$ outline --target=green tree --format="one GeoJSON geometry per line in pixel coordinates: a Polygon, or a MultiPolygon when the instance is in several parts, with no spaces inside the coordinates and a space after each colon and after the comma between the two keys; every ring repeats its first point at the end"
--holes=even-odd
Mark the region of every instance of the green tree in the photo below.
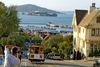
{"type": "Polygon", "coordinates": [[[1,43],[4,45],[13,45],[17,46],[22,47],[24,46],[25,38],[21,35],[18,33],[13,33],[11,34],[7,37],[3,38],[5,37],[1,38],[1,43]]]}
{"type": "Polygon", "coordinates": [[[46,54],[50,52],[55,53],[65,54],[64,55],[65,57],[69,56],[70,52],[70,50],[71,50],[73,46],[72,47],[73,36],[69,35],[69,36],[55,35],[53,35],[49,37],[49,39],[42,41],[42,43],[45,47],[45,50],[46,54]]]}
{"type": "Polygon", "coordinates": [[[5,37],[7,37],[9,34],[18,30],[19,22],[19,20],[17,16],[17,11],[16,11],[14,6],[6,7],[1,1],[0,3],[0,38],[5,37]]]}
{"type": "Polygon", "coordinates": [[[33,43],[36,45],[41,45],[42,39],[38,36],[33,35],[31,39],[32,40],[32,44],[33,43]]]}
{"type": "Polygon", "coordinates": [[[70,51],[72,48],[72,44],[69,43],[71,42],[65,41],[62,42],[58,44],[59,46],[59,50],[58,48],[59,53],[66,55],[65,56],[65,57],[69,56],[70,52],[70,51]]]}
{"type": "Polygon", "coordinates": [[[63,40],[66,41],[70,42],[71,44],[73,41],[73,36],[71,35],[67,35],[69,36],[64,36],[63,40]]]}
{"type": "Polygon", "coordinates": [[[57,45],[61,42],[63,42],[63,36],[61,35],[57,35],[59,34],[50,36],[50,38],[45,41],[42,41],[42,44],[46,47],[45,50],[52,49],[48,51],[52,52],[50,51],[58,53],[59,46],[57,45]],[[55,49],[56,49],[56,50],[55,51],[55,49]]]}
{"type": "Polygon", "coordinates": [[[71,35],[67,35],[69,36],[64,36],[63,39],[63,43],[62,41],[59,45],[58,43],[60,51],[63,53],[66,58],[69,57],[70,53],[73,48],[72,41],[73,43],[73,36],[71,35]]]}
{"type": "Polygon", "coordinates": [[[4,12],[5,14],[5,8],[6,8],[4,4],[1,2],[0,3],[0,14],[1,16],[4,12]]]}

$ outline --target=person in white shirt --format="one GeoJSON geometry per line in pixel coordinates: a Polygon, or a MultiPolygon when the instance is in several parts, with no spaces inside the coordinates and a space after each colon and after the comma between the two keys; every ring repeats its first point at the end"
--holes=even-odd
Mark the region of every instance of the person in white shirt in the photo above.
{"type": "Polygon", "coordinates": [[[20,67],[20,59],[18,57],[18,48],[14,47],[13,49],[12,47],[11,54],[8,48],[6,46],[5,48],[5,56],[4,67],[20,67]]]}

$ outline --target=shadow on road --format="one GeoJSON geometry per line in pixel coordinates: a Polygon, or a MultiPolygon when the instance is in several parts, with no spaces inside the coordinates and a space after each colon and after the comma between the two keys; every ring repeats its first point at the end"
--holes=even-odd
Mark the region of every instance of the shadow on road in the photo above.
{"type": "Polygon", "coordinates": [[[51,65],[58,66],[64,66],[77,67],[88,67],[86,66],[74,64],[61,63],[57,63],[47,62],[35,62],[32,64],[43,65],[49,65],[53,66],[51,65]]]}

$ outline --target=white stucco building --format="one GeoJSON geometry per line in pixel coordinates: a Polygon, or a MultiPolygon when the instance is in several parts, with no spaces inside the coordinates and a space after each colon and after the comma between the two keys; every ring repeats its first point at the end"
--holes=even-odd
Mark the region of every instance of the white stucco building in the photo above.
{"type": "Polygon", "coordinates": [[[90,56],[94,56],[99,55],[100,57],[100,9],[95,7],[95,3],[92,3],[92,7],[91,5],[89,10],[75,10],[72,23],[73,31],[73,44],[75,51],[79,51],[78,50],[87,57],[90,56]]]}

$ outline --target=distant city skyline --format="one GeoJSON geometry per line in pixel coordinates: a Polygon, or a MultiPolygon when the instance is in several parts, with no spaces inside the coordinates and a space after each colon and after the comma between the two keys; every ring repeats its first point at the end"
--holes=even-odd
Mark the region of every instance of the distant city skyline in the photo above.
{"type": "Polygon", "coordinates": [[[0,0],[1,1],[7,6],[14,5],[20,5],[27,4],[31,4],[46,8],[58,11],[74,11],[76,9],[89,9],[89,7],[90,7],[92,3],[96,3],[96,6],[99,7],[100,7],[100,0],[0,0]]]}

